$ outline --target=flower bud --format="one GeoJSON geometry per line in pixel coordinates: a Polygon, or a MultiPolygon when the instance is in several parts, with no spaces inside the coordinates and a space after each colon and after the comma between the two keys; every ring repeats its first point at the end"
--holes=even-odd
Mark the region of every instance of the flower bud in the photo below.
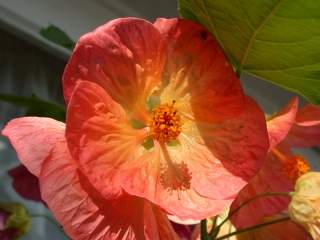
{"type": "Polygon", "coordinates": [[[20,239],[20,237],[24,235],[29,229],[31,224],[31,221],[28,215],[26,210],[21,204],[15,203],[0,203],[0,239],[20,239]]]}
{"type": "Polygon", "coordinates": [[[310,172],[301,176],[297,181],[295,187],[295,191],[293,194],[291,202],[288,209],[290,217],[295,221],[303,226],[312,236],[315,240],[320,240],[320,172],[310,172]]]}

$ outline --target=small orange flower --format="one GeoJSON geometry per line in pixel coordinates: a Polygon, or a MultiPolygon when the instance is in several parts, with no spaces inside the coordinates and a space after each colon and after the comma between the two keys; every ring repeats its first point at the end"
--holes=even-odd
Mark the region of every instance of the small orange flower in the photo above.
{"type": "MultiPolygon", "coordinates": [[[[306,105],[302,108],[298,110],[298,102],[296,97],[289,104],[273,117],[267,121],[270,144],[270,150],[264,164],[259,172],[239,194],[237,198],[232,204],[231,211],[247,200],[252,198],[260,193],[271,192],[289,192],[293,191],[296,180],[301,176],[309,171],[310,167],[307,161],[300,155],[294,154],[291,149],[295,147],[308,147],[320,145],[320,114],[320,108],[312,105],[306,105]]],[[[268,217],[272,217],[276,214],[286,211],[290,200],[289,196],[271,196],[266,197],[261,197],[248,204],[232,217],[233,224],[238,228],[248,227],[259,223],[268,217]]],[[[305,238],[309,239],[306,233],[305,238]]]]}

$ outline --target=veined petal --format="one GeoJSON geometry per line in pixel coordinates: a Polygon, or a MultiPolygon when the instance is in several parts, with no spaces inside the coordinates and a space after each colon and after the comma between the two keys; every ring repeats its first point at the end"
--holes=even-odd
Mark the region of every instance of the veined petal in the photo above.
{"type": "MultiPolygon", "coordinates": [[[[221,162],[226,169],[234,175],[240,177],[245,181],[249,181],[257,173],[261,166],[266,155],[267,150],[269,146],[268,141],[265,119],[263,113],[257,104],[250,98],[246,96],[246,103],[243,112],[236,117],[225,121],[219,124],[216,124],[199,121],[195,123],[199,132],[199,139],[202,139],[203,144],[205,144],[211,152],[213,156],[221,162]]],[[[186,133],[190,138],[194,135],[186,133]]]]}
{"type": "Polygon", "coordinates": [[[154,205],[149,203],[144,205],[144,215],[145,229],[145,233],[146,239],[151,240],[160,240],[173,239],[177,240],[179,239],[173,228],[173,227],[169,221],[167,215],[158,207],[154,205]]]}
{"type": "MultiPolygon", "coordinates": [[[[281,151],[286,157],[285,159],[279,159],[279,152],[275,152],[271,151],[265,161],[263,166],[259,172],[249,183],[245,188],[241,190],[236,199],[231,206],[230,212],[246,201],[253,198],[259,194],[273,192],[282,192],[284,193],[292,191],[294,187],[294,183],[285,172],[285,167],[288,161],[290,161],[289,149],[278,145],[277,151],[281,151]]],[[[262,221],[265,217],[269,217],[279,213],[286,209],[289,203],[290,198],[286,196],[266,196],[264,197],[260,197],[247,204],[238,211],[231,219],[232,223],[238,228],[242,228],[257,224],[262,221]]]]}
{"type": "MultiPolygon", "coordinates": [[[[265,239],[272,240],[311,240],[311,238],[307,232],[297,224],[290,220],[286,221],[259,228],[255,230],[249,231],[245,233],[237,235],[237,240],[267,240],[265,239]]],[[[277,216],[273,216],[272,218],[268,218],[263,221],[265,222],[278,219],[279,218],[281,218],[281,215],[277,216]]]]}
{"type": "MultiPolygon", "coordinates": [[[[219,199],[211,199],[201,195],[194,186],[198,182],[193,180],[192,174],[197,169],[191,169],[189,161],[185,162],[183,158],[186,155],[179,155],[180,148],[172,151],[167,147],[155,142],[155,146],[152,152],[136,159],[136,161],[131,163],[129,168],[122,170],[121,177],[121,182],[122,186],[128,193],[145,198],[158,205],[170,214],[178,217],[182,220],[200,220],[207,217],[216,215],[222,211],[231,204],[232,199],[223,199],[223,197],[215,196],[219,199]]],[[[219,187],[215,187],[214,191],[219,187]]]]}
{"type": "Polygon", "coordinates": [[[169,103],[175,100],[177,105],[182,104],[188,100],[191,109],[181,114],[189,115],[202,121],[211,122],[219,122],[236,116],[243,110],[245,99],[240,83],[235,74],[232,67],[227,61],[223,53],[218,44],[204,27],[187,20],[175,19],[159,19],[153,24],[159,30],[166,41],[168,55],[165,69],[164,69],[162,86],[161,101],[169,103]]]}
{"type": "Polygon", "coordinates": [[[69,104],[67,116],[66,133],[69,148],[72,155],[78,163],[81,170],[93,185],[105,198],[114,197],[113,195],[119,195],[122,191],[117,177],[120,173],[122,168],[126,168],[128,164],[140,154],[141,145],[147,133],[145,129],[133,129],[128,123],[124,111],[121,106],[112,99],[103,88],[94,83],[86,81],[81,81],[76,88],[69,104]]]}
{"type": "Polygon", "coordinates": [[[34,175],[39,176],[44,159],[48,156],[56,141],[64,138],[65,124],[61,122],[49,118],[31,117],[24,117],[20,118],[14,119],[9,122],[2,131],[3,135],[9,138],[10,141],[17,153],[18,157],[22,163],[34,175]]]}
{"type": "Polygon", "coordinates": [[[42,196],[45,200],[59,222],[63,225],[64,229],[72,239],[87,240],[117,240],[124,239],[128,240],[132,239],[174,239],[174,234],[168,233],[164,235],[158,231],[166,228],[169,232],[171,227],[165,222],[161,211],[155,207],[150,207],[151,204],[140,198],[124,194],[119,199],[105,200],[78,170],[76,162],[71,158],[66,142],[61,141],[57,143],[55,147],[44,163],[40,177],[40,184],[42,196]],[[145,236],[146,226],[149,232],[145,236]],[[163,224],[161,227],[155,224],[163,224]],[[149,211],[154,211],[153,215],[149,211]],[[148,209],[147,214],[145,209],[148,209]]]}
{"type": "Polygon", "coordinates": [[[298,111],[295,123],[292,128],[286,140],[287,143],[294,147],[311,147],[320,145],[320,107],[309,104],[307,104],[298,111]]]}
{"type": "Polygon", "coordinates": [[[270,146],[269,149],[271,149],[286,138],[289,132],[295,121],[295,119],[298,107],[298,98],[296,97],[289,102],[287,106],[286,106],[279,112],[277,114],[267,121],[267,126],[270,146]]]}
{"type": "Polygon", "coordinates": [[[103,87],[113,99],[132,111],[135,107],[144,104],[151,90],[158,85],[162,71],[165,59],[164,43],[160,34],[152,24],[142,19],[130,18],[122,18],[113,20],[91,32],[81,37],[65,70],[63,77],[64,91],[65,99],[68,102],[76,85],[77,81],[82,80],[91,81],[96,83],[103,87]]]}

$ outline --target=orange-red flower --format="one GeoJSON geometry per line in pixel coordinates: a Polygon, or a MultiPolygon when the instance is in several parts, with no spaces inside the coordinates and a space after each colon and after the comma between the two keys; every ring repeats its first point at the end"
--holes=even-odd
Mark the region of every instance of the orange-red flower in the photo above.
{"type": "MultiPolygon", "coordinates": [[[[239,194],[237,198],[233,203],[231,208],[231,212],[241,204],[259,194],[267,192],[291,192],[294,188],[294,184],[298,177],[310,170],[308,162],[303,157],[292,152],[292,148],[297,147],[307,147],[315,146],[320,144],[320,108],[308,104],[297,111],[298,107],[298,101],[295,97],[287,106],[274,116],[268,120],[267,124],[270,142],[270,150],[264,164],[259,172],[239,194]]],[[[248,204],[235,214],[231,219],[233,223],[238,229],[241,228],[251,226],[263,221],[268,217],[272,217],[276,214],[286,211],[290,198],[285,196],[268,196],[258,198],[248,204]]],[[[296,224],[290,223],[291,227],[296,224]]],[[[308,234],[304,237],[308,239],[308,234]]]]}
{"type": "Polygon", "coordinates": [[[260,109],[254,101],[244,95],[238,79],[217,43],[203,27],[189,21],[174,19],[158,19],[154,24],[138,19],[129,18],[115,20],[82,37],[79,41],[64,73],[64,91],[68,106],[66,137],[71,154],[92,185],[107,199],[122,194],[113,190],[113,185],[119,185],[127,192],[147,199],[165,209],[168,213],[184,219],[200,219],[217,214],[227,207],[238,192],[256,173],[266,152],[267,140],[264,119],[260,109]]]}
{"type": "Polygon", "coordinates": [[[101,235],[107,238],[128,237],[142,239],[143,235],[152,239],[173,237],[166,219],[156,204],[168,213],[182,219],[199,219],[218,214],[229,205],[241,188],[256,174],[268,149],[268,139],[263,113],[254,101],[245,95],[234,72],[217,43],[204,28],[187,20],[171,19],[159,19],[153,24],[140,19],[125,18],[114,20],[85,35],[80,39],[64,72],[63,80],[67,111],[66,129],[62,123],[44,118],[22,118],[11,121],[3,131],[16,149],[20,159],[32,173],[39,177],[43,198],[70,235],[77,239],[88,239],[91,233],[97,240],[101,235]],[[161,231],[154,226],[162,227],[161,231]]]}

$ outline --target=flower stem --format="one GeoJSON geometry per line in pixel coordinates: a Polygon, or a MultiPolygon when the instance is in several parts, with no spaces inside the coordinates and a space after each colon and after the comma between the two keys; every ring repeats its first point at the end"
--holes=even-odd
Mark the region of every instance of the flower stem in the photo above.
{"type": "Polygon", "coordinates": [[[263,197],[280,196],[285,196],[290,197],[290,193],[286,192],[266,192],[257,195],[252,198],[247,200],[241,204],[231,212],[229,213],[228,217],[227,217],[215,228],[219,228],[226,222],[236,213],[246,205],[251,202],[259,198],[263,197]]]}
{"type": "Polygon", "coordinates": [[[218,216],[217,216],[213,218],[213,223],[212,228],[209,233],[209,239],[212,238],[214,238],[219,234],[220,228],[215,227],[217,226],[217,222],[218,216]]]}
{"type": "Polygon", "coordinates": [[[203,219],[202,221],[201,219],[200,226],[201,240],[209,240],[209,238],[207,230],[207,219],[203,219]]]}
{"type": "Polygon", "coordinates": [[[214,240],[222,240],[238,234],[246,232],[260,228],[270,225],[290,220],[290,217],[285,217],[283,218],[282,218],[271,221],[266,222],[252,226],[247,228],[241,229],[237,231],[232,232],[230,233],[217,238],[214,240]]]}

